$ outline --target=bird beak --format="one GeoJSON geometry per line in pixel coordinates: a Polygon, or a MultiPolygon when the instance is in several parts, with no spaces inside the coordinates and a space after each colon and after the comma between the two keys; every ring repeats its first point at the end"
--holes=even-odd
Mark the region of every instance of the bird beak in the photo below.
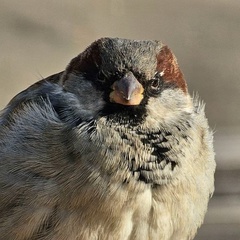
{"type": "Polygon", "coordinates": [[[113,85],[112,86],[113,91],[110,94],[110,101],[113,102],[124,105],[139,105],[143,97],[144,88],[143,87],[135,77],[132,72],[130,72],[126,74],[125,73],[124,77],[119,80],[115,81],[113,85]]]}

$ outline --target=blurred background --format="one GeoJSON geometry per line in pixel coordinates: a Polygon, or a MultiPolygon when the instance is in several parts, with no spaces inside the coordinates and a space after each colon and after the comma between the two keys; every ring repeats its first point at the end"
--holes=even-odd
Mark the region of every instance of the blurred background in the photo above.
{"type": "Polygon", "coordinates": [[[189,86],[190,93],[197,92],[206,103],[206,110],[210,125],[215,131],[215,145],[217,165],[216,178],[216,189],[214,197],[210,201],[209,210],[203,226],[199,231],[196,240],[210,239],[217,240],[240,240],[240,116],[240,1],[232,0],[197,0],[193,1],[185,0],[100,0],[96,1],[92,0],[38,0],[0,0],[0,108],[4,107],[15,94],[42,78],[63,70],[71,59],[87,47],[90,43],[99,38],[105,36],[138,39],[153,39],[160,40],[169,45],[177,57],[189,86]]]}

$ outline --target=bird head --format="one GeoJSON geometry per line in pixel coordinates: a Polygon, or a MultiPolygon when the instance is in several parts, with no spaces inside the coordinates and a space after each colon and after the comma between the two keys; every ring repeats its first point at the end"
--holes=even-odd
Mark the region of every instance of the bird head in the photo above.
{"type": "MultiPolygon", "coordinates": [[[[149,111],[154,111],[157,115],[162,112],[164,116],[169,114],[165,110],[169,109],[180,108],[187,102],[188,94],[187,85],[176,59],[174,55],[170,49],[159,41],[141,41],[116,38],[102,38],[91,44],[87,49],[72,60],[65,71],[62,77],[61,82],[65,90],[74,93],[82,99],[85,95],[87,101],[94,101],[96,104],[100,102],[102,107],[96,106],[102,114],[110,115],[121,112],[121,114],[131,118],[141,120],[147,115],[149,111]],[[89,100],[89,94],[92,95],[92,100],[89,100]]],[[[94,106],[93,102],[90,106],[94,106]]]]}

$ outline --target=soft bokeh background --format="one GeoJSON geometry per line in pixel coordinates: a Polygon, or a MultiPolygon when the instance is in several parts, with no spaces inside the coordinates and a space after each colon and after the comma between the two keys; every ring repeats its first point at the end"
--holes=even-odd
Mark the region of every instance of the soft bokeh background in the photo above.
{"type": "Polygon", "coordinates": [[[206,110],[211,127],[215,129],[215,145],[218,168],[216,174],[216,192],[210,203],[209,210],[203,226],[199,231],[196,239],[240,240],[240,113],[240,1],[234,0],[190,0],[101,0],[96,1],[92,0],[40,0],[0,0],[0,108],[3,108],[14,95],[41,78],[63,70],[70,60],[96,39],[105,36],[139,39],[154,39],[161,40],[169,45],[175,54],[188,82],[190,92],[198,92],[202,99],[207,103],[206,110]]]}

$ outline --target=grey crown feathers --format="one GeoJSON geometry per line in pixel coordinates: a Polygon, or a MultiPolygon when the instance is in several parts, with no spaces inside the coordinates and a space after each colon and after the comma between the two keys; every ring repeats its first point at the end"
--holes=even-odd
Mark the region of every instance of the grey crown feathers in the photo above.
{"type": "Polygon", "coordinates": [[[169,48],[158,41],[139,41],[114,38],[103,38],[91,44],[86,50],[71,61],[66,70],[39,81],[13,98],[0,115],[0,237],[5,240],[28,240],[32,239],[59,240],[95,240],[100,239],[127,240],[158,240],[182,240],[193,239],[204,218],[209,199],[214,189],[214,176],[215,166],[212,133],[209,128],[204,112],[204,105],[189,95],[186,82],[175,57],[169,48]]]}

